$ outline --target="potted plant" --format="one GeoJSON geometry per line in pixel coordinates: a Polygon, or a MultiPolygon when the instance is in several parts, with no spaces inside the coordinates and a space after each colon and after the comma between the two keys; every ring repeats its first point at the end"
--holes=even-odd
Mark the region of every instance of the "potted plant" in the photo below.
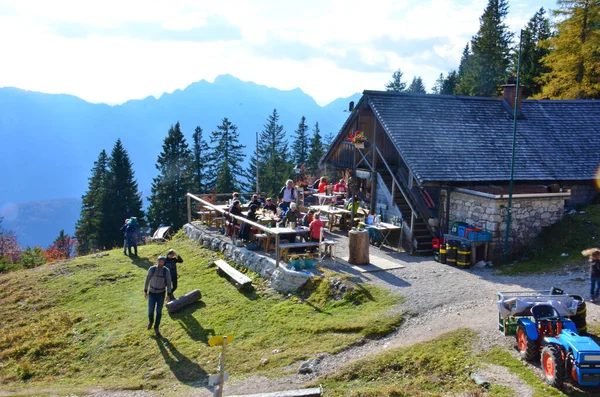
{"type": "Polygon", "coordinates": [[[356,131],[350,134],[347,140],[353,144],[356,148],[363,149],[365,146],[365,142],[367,142],[367,139],[363,131],[357,130],[356,131]]]}
{"type": "Polygon", "coordinates": [[[299,255],[292,255],[290,258],[290,267],[295,270],[301,270],[303,266],[302,261],[299,255]]]}
{"type": "Polygon", "coordinates": [[[314,267],[314,257],[312,253],[308,252],[304,255],[304,267],[308,269],[310,269],[314,267]]]}

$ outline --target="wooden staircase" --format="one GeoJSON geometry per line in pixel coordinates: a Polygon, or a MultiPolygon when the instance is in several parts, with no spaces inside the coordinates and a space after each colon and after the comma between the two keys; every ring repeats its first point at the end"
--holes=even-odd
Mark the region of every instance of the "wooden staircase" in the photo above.
{"type": "MultiPolygon", "coordinates": [[[[411,244],[414,250],[413,253],[424,255],[432,255],[432,234],[422,214],[416,213],[412,225],[412,239],[411,244]]],[[[380,170],[380,175],[390,194],[393,192],[393,201],[396,205],[402,214],[403,219],[410,224],[413,214],[411,206],[406,200],[399,188],[392,189],[393,179],[387,170],[380,170]]]]}

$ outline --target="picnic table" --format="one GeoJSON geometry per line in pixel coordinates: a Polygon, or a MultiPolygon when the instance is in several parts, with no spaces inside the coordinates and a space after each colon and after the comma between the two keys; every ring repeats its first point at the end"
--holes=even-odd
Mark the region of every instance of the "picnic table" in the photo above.
{"type": "Polygon", "coordinates": [[[340,215],[340,219],[344,219],[346,222],[352,213],[348,210],[336,207],[332,207],[327,205],[322,205],[320,206],[311,206],[310,208],[320,212],[326,215],[329,220],[329,229],[331,232],[334,226],[335,217],[340,215]]]}
{"type": "Polygon", "coordinates": [[[386,244],[391,247],[392,247],[391,243],[389,242],[388,238],[391,232],[398,230],[400,230],[401,235],[400,236],[397,248],[399,251],[401,247],[402,237],[402,227],[397,225],[381,222],[378,224],[373,224],[369,225],[362,222],[358,223],[366,228],[372,228],[379,231],[382,237],[381,245],[386,244]]]}
{"type": "Polygon", "coordinates": [[[275,227],[269,228],[269,232],[264,234],[266,234],[265,239],[265,253],[269,252],[270,248],[270,235],[274,235],[276,239],[279,239],[280,235],[291,234],[295,234],[301,236],[306,240],[310,232],[309,228],[304,226],[297,226],[296,228],[282,227],[275,227]]]}

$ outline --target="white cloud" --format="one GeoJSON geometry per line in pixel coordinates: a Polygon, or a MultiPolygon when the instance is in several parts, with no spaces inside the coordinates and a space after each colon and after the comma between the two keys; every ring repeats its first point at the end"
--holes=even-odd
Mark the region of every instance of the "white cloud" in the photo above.
{"type": "MultiPolygon", "coordinates": [[[[0,86],[15,86],[36,91],[70,93],[94,102],[116,103],[182,88],[202,78],[211,81],[219,74],[229,73],[243,79],[283,89],[301,88],[322,103],[366,89],[382,89],[394,69],[402,68],[406,80],[420,74],[429,88],[439,74],[457,66],[464,46],[477,29],[486,0],[466,0],[458,1],[430,0],[417,3],[407,0],[380,0],[369,3],[356,0],[309,0],[299,2],[268,0],[178,1],[118,0],[89,1],[71,0],[0,0],[0,51],[8,62],[0,62],[0,86]],[[102,34],[102,30],[139,23],[180,31],[206,26],[213,16],[240,28],[241,39],[216,42],[156,41],[102,34]],[[286,51],[285,43],[291,43],[285,57],[276,57],[252,51],[258,45],[269,46],[275,38],[285,45],[277,51],[286,51]],[[90,28],[87,34],[70,38],[59,36],[54,30],[59,24],[90,28]],[[304,44],[302,56],[294,56],[294,43],[304,44]],[[379,71],[382,65],[388,72],[379,71]]],[[[554,6],[554,1],[546,0],[533,6],[526,0],[511,1],[510,27],[519,30],[540,6],[554,6]]]]}

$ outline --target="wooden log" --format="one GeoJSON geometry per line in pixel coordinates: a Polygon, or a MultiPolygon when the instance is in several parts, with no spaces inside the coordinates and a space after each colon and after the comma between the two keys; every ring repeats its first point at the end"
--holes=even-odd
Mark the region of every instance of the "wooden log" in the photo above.
{"type": "Polygon", "coordinates": [[[173,313],[178,311],[182,309],[182,308],[198,301],[201,299],[201,292],[197,289],[192,291],[187,294],[167,303],[166,306],[169,313],[173,313]]]}
{"type": "Polygon", "coordinates": [[[348,263],[355,265],[367,265],[370,263],[369,256],[369,235],[368,231],[364,230],[360,231],[356,230],[351,230],[348,235],[349,235],[349,256],[348,263]]]}

